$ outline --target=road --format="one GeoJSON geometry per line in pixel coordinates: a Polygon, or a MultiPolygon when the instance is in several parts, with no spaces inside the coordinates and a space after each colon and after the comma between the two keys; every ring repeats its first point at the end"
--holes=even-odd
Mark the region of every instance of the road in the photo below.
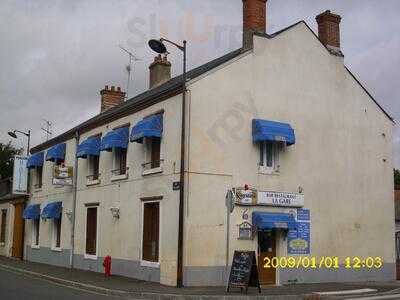
{"type": "Polygon", "coordinates": [[[80,299],[89,300],[120,300],[124,298],[113,297],[85,291],[78,289],[64,286],[44,280],[35,278],[17,273],[15,273],[8,271],[0,270],[0,300],[19,300],[23,299],[36,300],[82,300],[80,299]]]}

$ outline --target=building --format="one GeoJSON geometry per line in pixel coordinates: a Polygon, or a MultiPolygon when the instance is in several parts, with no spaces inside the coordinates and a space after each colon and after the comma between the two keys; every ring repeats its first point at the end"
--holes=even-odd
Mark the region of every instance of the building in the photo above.
{"type": "Polygon", "coordinates": [[[243,0],[243,47],[188,72],[186,99],[183,235],[181,252],[179,234],[182,98],[182,75],[171,79],[171,65],[165,57],[157,56],[150,67],[150,89],[126,102],[121,89],[107,86],[101,92],[101,114],[32,149],[32,155],[29,161],[32,195],[25,211],[26,225],[25,259],[101,272],[104,256],[112,256],[112,273],[171,285],[182,283],[187,286],[225,285],[234,250],[252,250],[257,252],[261,282],[265,284],[282,284],[288,282],[329,282],[394,279],[395,261],[393,206],[392,132],[394,121],[345,66],[340,44],[340,16],[327,11],[317,16],[319,30],[318,37],[303,20],[274,34],[266,34],[266,0],[243,0]],[[263,261],[276,257],[337,257],[337,267],[263,269],[263,261]],[[353,257],[379,257],[384,263],[378,267],[353,269],[353,257]],[[60,186],[59,168],[66,178],[72,173],[62,166],[72,167],[75,186],[60,186]],[[231,208],[230,197],[236,202],[231,208]]]}
{"type": "Polygon", "coordinates": [[[395,185],[394,193],[395,221],[395,228],[396,254],[396,279],[400,281],[400,186],[395,185]]]}
{"type": "Polygon", "coordinates": [[[12,181],[11,177],[6,179],[0,180],[0,251],[0,255],[10,257],[21,259],[23,258],[24,240],[24,220],[22,216],[27,198],[25,195],[21,195],[13,194],[12,189],[12,181]]]}

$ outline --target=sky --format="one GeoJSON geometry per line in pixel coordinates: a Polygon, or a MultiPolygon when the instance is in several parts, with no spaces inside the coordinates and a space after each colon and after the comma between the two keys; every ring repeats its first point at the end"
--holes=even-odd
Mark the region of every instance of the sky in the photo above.
{"type": "MultiPolygon", "coordinates": [[[[16,147],[26,147],[26,139],[21,134],[18,140],[13,140],[6,134],[10,129],[32,130],[32,145],[46,141],[45,120],[51,121],[53,137],[99,113],[100,107],[100,90],[106,85],[114,85],[126,90],[128,56],[119,48],[119,44],[133,53],[139,60],[134,62],[132,79],[128,96],[133,96],[148,89],[148,67],[154,55],[147,45],[148,39],[163,36],[176,41],[188,39],[188,65],[192,68],[207,62],[241,46],[242,40],[242,0],[80,0],[1,0],[0,5],[0,101],[1,105],[0,128],[0,142],[12,141],[16,147]]],[[[317,32],[315,16],[327,9],[342,16],[341,31],[342,50],[345,55],[345,63],[391,116],[400,122],[400,17],[400,0],[269,0],[267,11],[267,32],[272,33],[301,20],[305,20],[313,30],[317,32]]],[[[394,130],[394,166],[400,169],[400,129],[397,125],[394,130]]],[[[173,67],[173,76],[180,74],[182,66],[179,51],[171,51],[170,57],[173,67]]]]}

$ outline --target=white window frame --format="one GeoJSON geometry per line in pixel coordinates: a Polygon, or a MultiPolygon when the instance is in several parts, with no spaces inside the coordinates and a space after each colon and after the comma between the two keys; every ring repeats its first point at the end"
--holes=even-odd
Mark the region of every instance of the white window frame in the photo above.
{"type": "MultiPolygon", "coordinates": [[[[113,166],[112,170],[115,170],[120,168],[120,159],[117,155],[117,151],[120,151],[120,148],[113,148],[112,150],[113,162],[113,166]]],[[[120,175],[116,175],[112,174],[111,181],[121,180],[129,178],[128,177],[128,148],[126,148],[127,153],[126,164],[126,170],[125,174],[120,175]]]]}
{"type": "Polygon", "coordinates": [[[259,149],[258,151],[259,155],[259,159],[261,156],[261,144],[263,148],[263,158],[262,165],[260,161],[259,163],[259,173],[264,174],[275,174],[279,173],[280,169],[280,158],[279,158],[282,145],[282,143],[280,142],[273,142],[263,141],[258,145],[259,149]],[[272,166],[267,166],[267,144],[269,144],[269,142],[272,146],[272,166]]]}
{"type": "Polygon", "coordinates": [[[41,190],[43,186],[43,178],[44,166],[45,165],[41,166],[42,170],[41,179],[41,185],[42,186],[38,187],[35,186],[39,185],[40,180],[39,177],[39,170],[38,172],[39,167],[36,166],[34,169],[34,173],[35,177],[34,175],[35,180],[34,187],[35,190],[41,190]]]}
{"type": "MultiPolygon", "coordinates": [[[[162,143],[162,138],[160,138],[160,163],[159,167],[147,169],[144,169],[142,173],[143,176],[152,174],[161,173],[163,172],[163,157],[162,148],[163,150],[162,143]]],[[[147,137],[143,138],[144,152],[145,152],[144,157],[144,164],[149,163],[151,162],[152,148],[152,138],[145,138],[147,137]]]]}
{"type": "Polygon", "coordinates": [[[40,222],[41,222],[40,218],[36,220],[38,220],[38,225],[39,227],[36,232],[36,227],[35,223],[36,219],[32,219],[32,235],[31,244],[31,248],[38,249],[40,248],[40,222]],[[38,244],[35,243],[37,235],[37,234],[39,235],[38,242],[38,244]]]}
{"type": "Polygon", "coordinates": [[[94,205],[90,206],[90,205],[85,207],[85,227],[84,242],[85,240],[84,247],[84,259],[95,260],[99,259],[98,258],[99,248],[98,249],[99,243],[99,205],[94,205]],[[86,249],[87,233],[87,210],[90,208],[95,208],[97,209],[96,218],[96,253],[95,255],[89,254],[86,253],[86,249]]]}
{"type": "Polygon", "coordinates": [[[162,243],[162,225],[161,227],[162,221],[162,201],[160,200],[156,200],[152,201],[142,201],[141,210],[141,227],[140,248],[140,265],[144,267],[156,268],[160,268],[161,255],[162,243]],[[156,203],[158,202],[159,204],[159,233],[158,254],[158,262],[153,262],[144,260],[143,257],[143,247],[144,215],[144,208],[145,204],[152,203],[156,203]]]}
{"type": "Polygon", "coordinates": [[[57,219],[52,219],[52,225],[51,223],[52,229],[52,245],[51,250],[56,251],[62,251],[62,246],[61,248],[62,240],[62,220],[63,222],[62,214],[62,210],[61,212],[61,216],[60,233],[60,245],[58,248],[56,245],[57,236],[56,225],[55,220],[57,219]]]}

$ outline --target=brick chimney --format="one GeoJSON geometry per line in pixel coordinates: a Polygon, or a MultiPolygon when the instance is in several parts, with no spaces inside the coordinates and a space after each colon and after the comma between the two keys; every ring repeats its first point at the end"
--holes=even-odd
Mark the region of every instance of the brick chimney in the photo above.
{"type": "Polygon", "coordinates": [[[253,34],[257,33],[266,34],[266,4],[267,0],[243,0],[243,49],[246,50],[253,48],[253,34]]]}
{"type": "Polygon", "coordinates": [[[107,84],[104,89],[100,91],[101,99],[101,112],[103,112],[120,104],[124,102],[125,94],[125,92],[122,92],[120,87],[115,88],[115,86],[111,86],[110,90],[107,84]]]}
{"type": "Polygon", "coordinates": [[[150,89],[151,89],[160,85],[166,82],[171,79],[171,64],[168,60],[166,54],[165,56],[161,56],[161,54],[154,58],[154,62],[149,66],[150,74],[150,89]]]}
{"type": "Polygon", "coordinates": [[[324,45],[334,54],[342,54],[340,50],[340,28],[341,16],[336,14],[331,13],[330,9],[320,14],[316,18],[318,25],[318,32],[319,38],[324,45]]]}

